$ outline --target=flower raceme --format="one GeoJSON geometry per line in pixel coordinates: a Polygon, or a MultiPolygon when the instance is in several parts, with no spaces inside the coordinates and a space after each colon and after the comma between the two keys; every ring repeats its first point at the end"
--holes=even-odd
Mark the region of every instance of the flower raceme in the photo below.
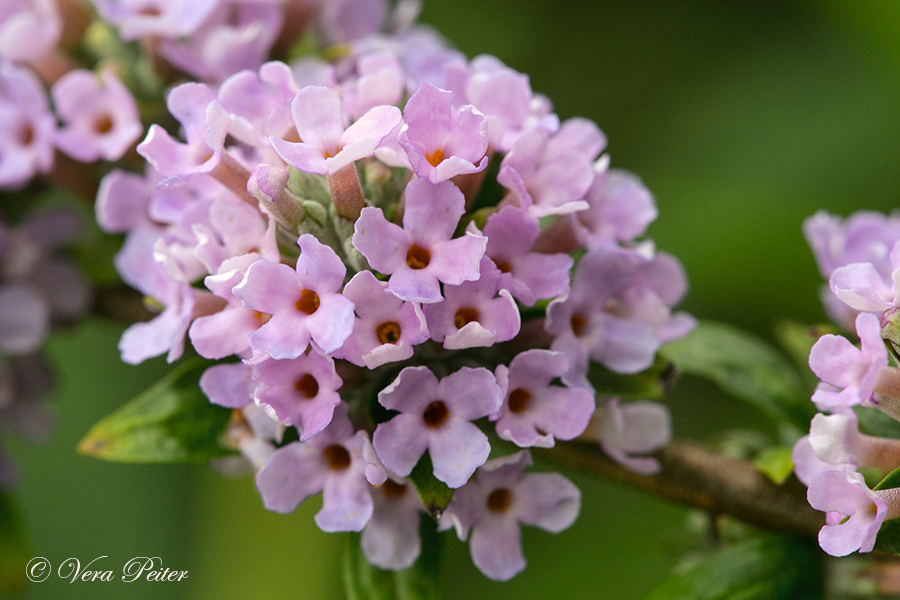
{"type": "MultiPolygon", "coordinates": [[[[113,170],[104,181],[96,210],[101,227],[127,236],[116,263],[124,279],[163,308],[155,319],[131,327],[122,338],[123,359],[133,363],[164,352],[174,361],[182,354],[186,332],[199,355],[225,363],[209,367],[199,383],[211,402],[235,410],[229,437],[256,472],[256,483],[267,509],[288,513],[307,498],[321,492],[324,504],[315,521],[326,531],[362,531],[361,547],[373,564],[386,569],[408,568],[420,553],[419,518],[427,512],[470,541],[474,563],[490,578],[507,579],[524,568],[519,522],[559,532],[574,523],[580,502],[578,489],[560,474],[526,474],[532,446],[548,448],[586,433],[598,404],[588,374],[592,361],[620,374],[649,368],[660,345],[688,333],[694,320],[673,310],[687,291],[686,279],[678,261],[639,237],[656,214],[651,195],[634,175],[609,171],[605,135],[585,118],[560,122],[546,97],[534,94],[526,76],[485,55],[469,62],[430,31],[407,24],[390,35],[372,36],[347,16],[362,8],[347,0],[340,20],[323,8],[319,23],[328,38],[347,43],[333,64],[309,57],[292,63],[268,62],[220,78],[227,61],[207,65],[191,60],[220,26],[216,3],[165,7],[158,22],[183,10],[210,23],[191,30],[204,39],[168,40],[161,55],[207,80],[175,86],[166,102],[183,135],[153,125],[137,150],[149,163],[143,176],[113,170]],[[423,503],[416,491],[425,483],[447,490],[447,501],[423,503]]],[[[666,409],[605,398],[600,423],[589,431],[618,462],[643,473],[659,467],[647,454],[666,444],[670,433],[666,409]]],[[[126,36],[155,25],[117,7],[114,21],[126,36]]],[[[232,27],[266,15],[239,14],[232,27]]]]}
{"type": "Polygon", "coordinates": [[[811,398],[821,412],[812,419],[809,435],[797,440],[792,455],[798,477],[809,486],[808,499],[813,508],[826,512],[828,524],[820,530],[819,543],[828,554],[842,556],[855,551],[868,552],[874,548],[876,536],[884,521],[900,517],[900,491],[896,488],[870,490],[857,468],[874,467],[888,474],[900,466],[900,441],[860,433],[857,411],[877,409],[893,419],[900,420],[900,370],[896,366],[897,339],[893,322],[896,283],[900,256],[900,228],[896,219],[868,212],[858,213],[844,222],[822,211],[806,221],[804,228],[822,273],[831,282],[823,300],[828,312],[840,325],[854,326],[859,348],[843,336],[828,334],[821,337],[810,350],[809,367],[821,381],[811,398]]]}

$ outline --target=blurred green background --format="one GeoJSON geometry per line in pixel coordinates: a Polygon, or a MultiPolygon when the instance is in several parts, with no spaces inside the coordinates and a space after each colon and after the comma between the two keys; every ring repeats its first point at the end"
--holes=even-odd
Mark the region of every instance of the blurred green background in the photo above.
{"type": "MultiPolygon", "coordinates": [[[[595,120],[608,135],[612,164],[639,174],[657,198],[661,218],[649,230],[659,247],[681,258],[693,285],[683,307],[699,317],[724,320],[768,337],[779,317],[814,323],[825,318],[816,297],[820,279],[800,231],[803,219],[820,208],[844,215],[862,208],[890,211],[900,197],[900,5],[896,1],[643,0],[543,2],[486,0],[426,1],[422,17],[471,56],[488,52],[529,75],[534,89],[551,97],[561,117],[584,116],[595,120]]],[[[4,442],[22,465],[22,480],[15,497],[31,534],[32,556],[45,556],[54,564],[75,557],[115,571],[135,556],[159,556],[167,567],[190,572],[180,583],[69,583],[54,577],[25,589],[24,598],[280,598],[341,599],[340,560],[344,538],[319,532],[311,521],[318,501],[307,501],[293,516],[266,513],[250,479],[225,479],[202,466],[131,466],[105,463],[74,454],[75,444],[92,424],[156,380],[168,367],[159,360],[135,368],[120,364],[116,347],[120,328],[93,320],[54,339],[47,349],[59,368],[60,386],[52,401],[59,422],[49,442],[35,447],[13,440],[4,442]]],[[[508,584],[490,583],[471,564],[465,545],[447,535],[443,583],[447,598],[640,598],[665,577],[676,562],[688,511],[606,482],[569,472],[583,492],[583,511],[576,525],[559,536],[527,529],[524,538],[528,569],[508,584]]],[[[700,439],[722,428],[768,425],[753,410],[704,386],[683,380],[672,399],[676,434],[700,439]]]]}

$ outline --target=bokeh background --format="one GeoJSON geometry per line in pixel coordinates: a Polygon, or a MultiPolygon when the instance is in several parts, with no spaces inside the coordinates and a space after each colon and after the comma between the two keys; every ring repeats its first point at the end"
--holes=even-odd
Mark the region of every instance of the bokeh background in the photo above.
{"type": "MultiPolygon", "coordinates": [[[[820,208],[844,215],[862,208],[889,211],[900,202],[900,3],[890,0],[732,0],[572,0],[551,3],[537,0],[426,0],[422,16],[470,56],[488,52],[529,75],[534,89],[551,97],[561,117],[584,116],[595,120],[608,135],[612,165],[637,172],[656,196],[661,216],[649,231],[659,247],[681,258],[693,285],[683,307],[699,317],[726,321],[768,337],[781,317],[812,324],[825,318],[816,298],[820,279],[801,233],[802,220],[820,208]]],[[[75,454],[74,447],[91,425],[159,378],[168,368],[159,360],[135,368],[118,362],[119,326],[95,320],[58,335],[47,347],[59,370],[59,388],[51,400],[59,422],[48,443],[32,447],[13,439],[4,442],[21,464],[23,477],[15,497],[31,537],[32,556],[45,556],[55,565],[72,556],[115,571],[135,556],[157,556],[171,569],[190,571],[182,583],[69,583],[54,577],[26,588],[23,598],[341,599],[340,559],[345,536],[320,533],[311,521],[319,502],[310,499],[292,516],[266,513],[250,479],[226,479],[200,465],[142,466],[110,464],[75,454]]],[[[450,535],[445,538],[442,582],[447,600],[486,598],[640,598],[668,575],[683,548],[688,511],[619,486],[567,472],[583,491],[583,509],[576,526],[558,536],[527,529],[524,538],[528,569],[508,584],[489,582],[471,564],[466,546],[450,535]]],[[[701,440],[724,428],[751,427],[772,433],[760,414],[709,387],[684,378],[671,398],[676,434],[701,440]]]]}

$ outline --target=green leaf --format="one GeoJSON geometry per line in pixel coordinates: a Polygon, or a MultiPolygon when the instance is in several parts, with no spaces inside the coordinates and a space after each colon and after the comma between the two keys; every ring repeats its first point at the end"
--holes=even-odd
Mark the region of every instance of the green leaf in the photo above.
{"type": "Polygon", "coordinates": [[[360,535],[353,533],[347,535],[347,544],[345,550],[343,576],[346,596],[348,600],[440,600],[439,580],[440,552],[441,539],[432,520],[424,517],[420,529],[422,537],[422,553],[415,564],[408,569],[401,571],[388,571],[380,569],[368,563],[360,546],[360,535]]]}
{"type": "Polygon", "coordinates": [[[760,338],[725,324],[702,320],[696,329],[687,336],[661,348],[660,353],[673,362],[680,371],[710,379],[726,391],[753,404],[779,423],[791,426],[799,432],[807,430],[815,409],[804,389],[796,371],[778,351],[760,338]]]}
{"type": "Polygon", "coordinates": [[[876,490],[880,490],[896,488],[900,487],[900,467],[887,475],[872,489],[876,490]]]}
{"type": "Polygon", "coordinates": [[[438,518],[451,501],[453,492],[447,485],[436,478],[433,473],[433,464],[427,451],[415,466],[409,477],[426,508],[433,517],[438,518]]]}
{"type": "Polygon", "coordinates": [[[645,600],[811,600],[821,598],[819,552],[815,545],[807,540],[787,535],[765,535],[711,553],[686,569],[677,572],[647,596],[645,600]]]}
{"type": "Polygon", "coordinates": [[[858,418],[861,432],[879,437],[896,439],[900,439],[900,422],[884,413],[878,410],[873,410],[867,407],[858,406],[853,408],[858,418]]]}
{"type": "Polygon", "coordinates": [[[625,375],[614,372],[597,363],[591,363],[588,377],[595,388],[598,395],[620,396],[644,399],[655,399],[663,397],[668,389],[675,374],[672,363],[661,357],[657,357],[656,361],[648,370],[632,375],[625,375]]]}
{"type": "Polygon", "coordinates": [[[808,326],[792,321],[782,321],[775,327],[775,334],[779,343],[797,367],[804,380],[810,390],[814,389],[819,381],[809,367],[809,355],[812,347],[820,337],[826,334],[835,334],[840,331],[836,326],[829,324],[823,324],[808,326]]]}
{"type": "Polygon", "coordinates": [[[133,400],[96,424],[79,444],[78,449],[80,453],[111,461],[135,463],[199,462],[232,453],[218,442],[233,411],[210,403],[199,387],[199,379],[209,362],[194,359],[185,363],[133,400]]]}
{"type": "Polygon", "coordinates": [[[900,518],[895,518],[883,522],[878,532],[875,544],[873,549],[893,554],[900,555],[900,518]]]}
{"type": "Polygon", "coordinates": [[[765,449],[753,461],[754,466],[771,480],[778,485],[782,484],[789,478],[793,471],[794,466],[791,455],[792,448],[784,446],[776,446],[765,449]]]}
{"type": "Polygon", "coordinates": [[[28,543],[25,529],[21,522],[17,508],[11,495],[7,493],[0,493],[0,594],[10,594],[21,589],[26,582],[26,567],[29,560],[29,554],[28,543]]]}

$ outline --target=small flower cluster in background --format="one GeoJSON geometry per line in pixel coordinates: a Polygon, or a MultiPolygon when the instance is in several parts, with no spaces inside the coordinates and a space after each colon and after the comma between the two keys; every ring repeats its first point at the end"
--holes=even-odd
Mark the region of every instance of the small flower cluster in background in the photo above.
{"type": "Polygon", "coordinates": [[[822,294],[827,313],[841,326],[855,332],[859,347],[844,337],[832,334],[823,335],[812,348],[809,358],[810,368],[820,380],[812,399],[819,411],[812,420],[809,435],[798,440],[793,452],[796,474],[809,487],[808,500],[813,507],[827,513],[827,524],[820,532],[819,543],[830,555],[843,556],[855,551],[868,552],[874,548],[876,537],[884,521],[900,517],[900,489],[888,479],[871,489],[859,468],[874,467],[881,473],[890,473],[900,466],[900,440],[860,432],[861,425],[872,424],[872,410],[880,411],[887,420],[900,420],[900,371],[897,367],[898,329],[897,285],[900,280],[900,218],[869,212],[859,212],[844,220],[821,211],[806,221],[805,232],[822,274],[830,282],[822,294]]]}

